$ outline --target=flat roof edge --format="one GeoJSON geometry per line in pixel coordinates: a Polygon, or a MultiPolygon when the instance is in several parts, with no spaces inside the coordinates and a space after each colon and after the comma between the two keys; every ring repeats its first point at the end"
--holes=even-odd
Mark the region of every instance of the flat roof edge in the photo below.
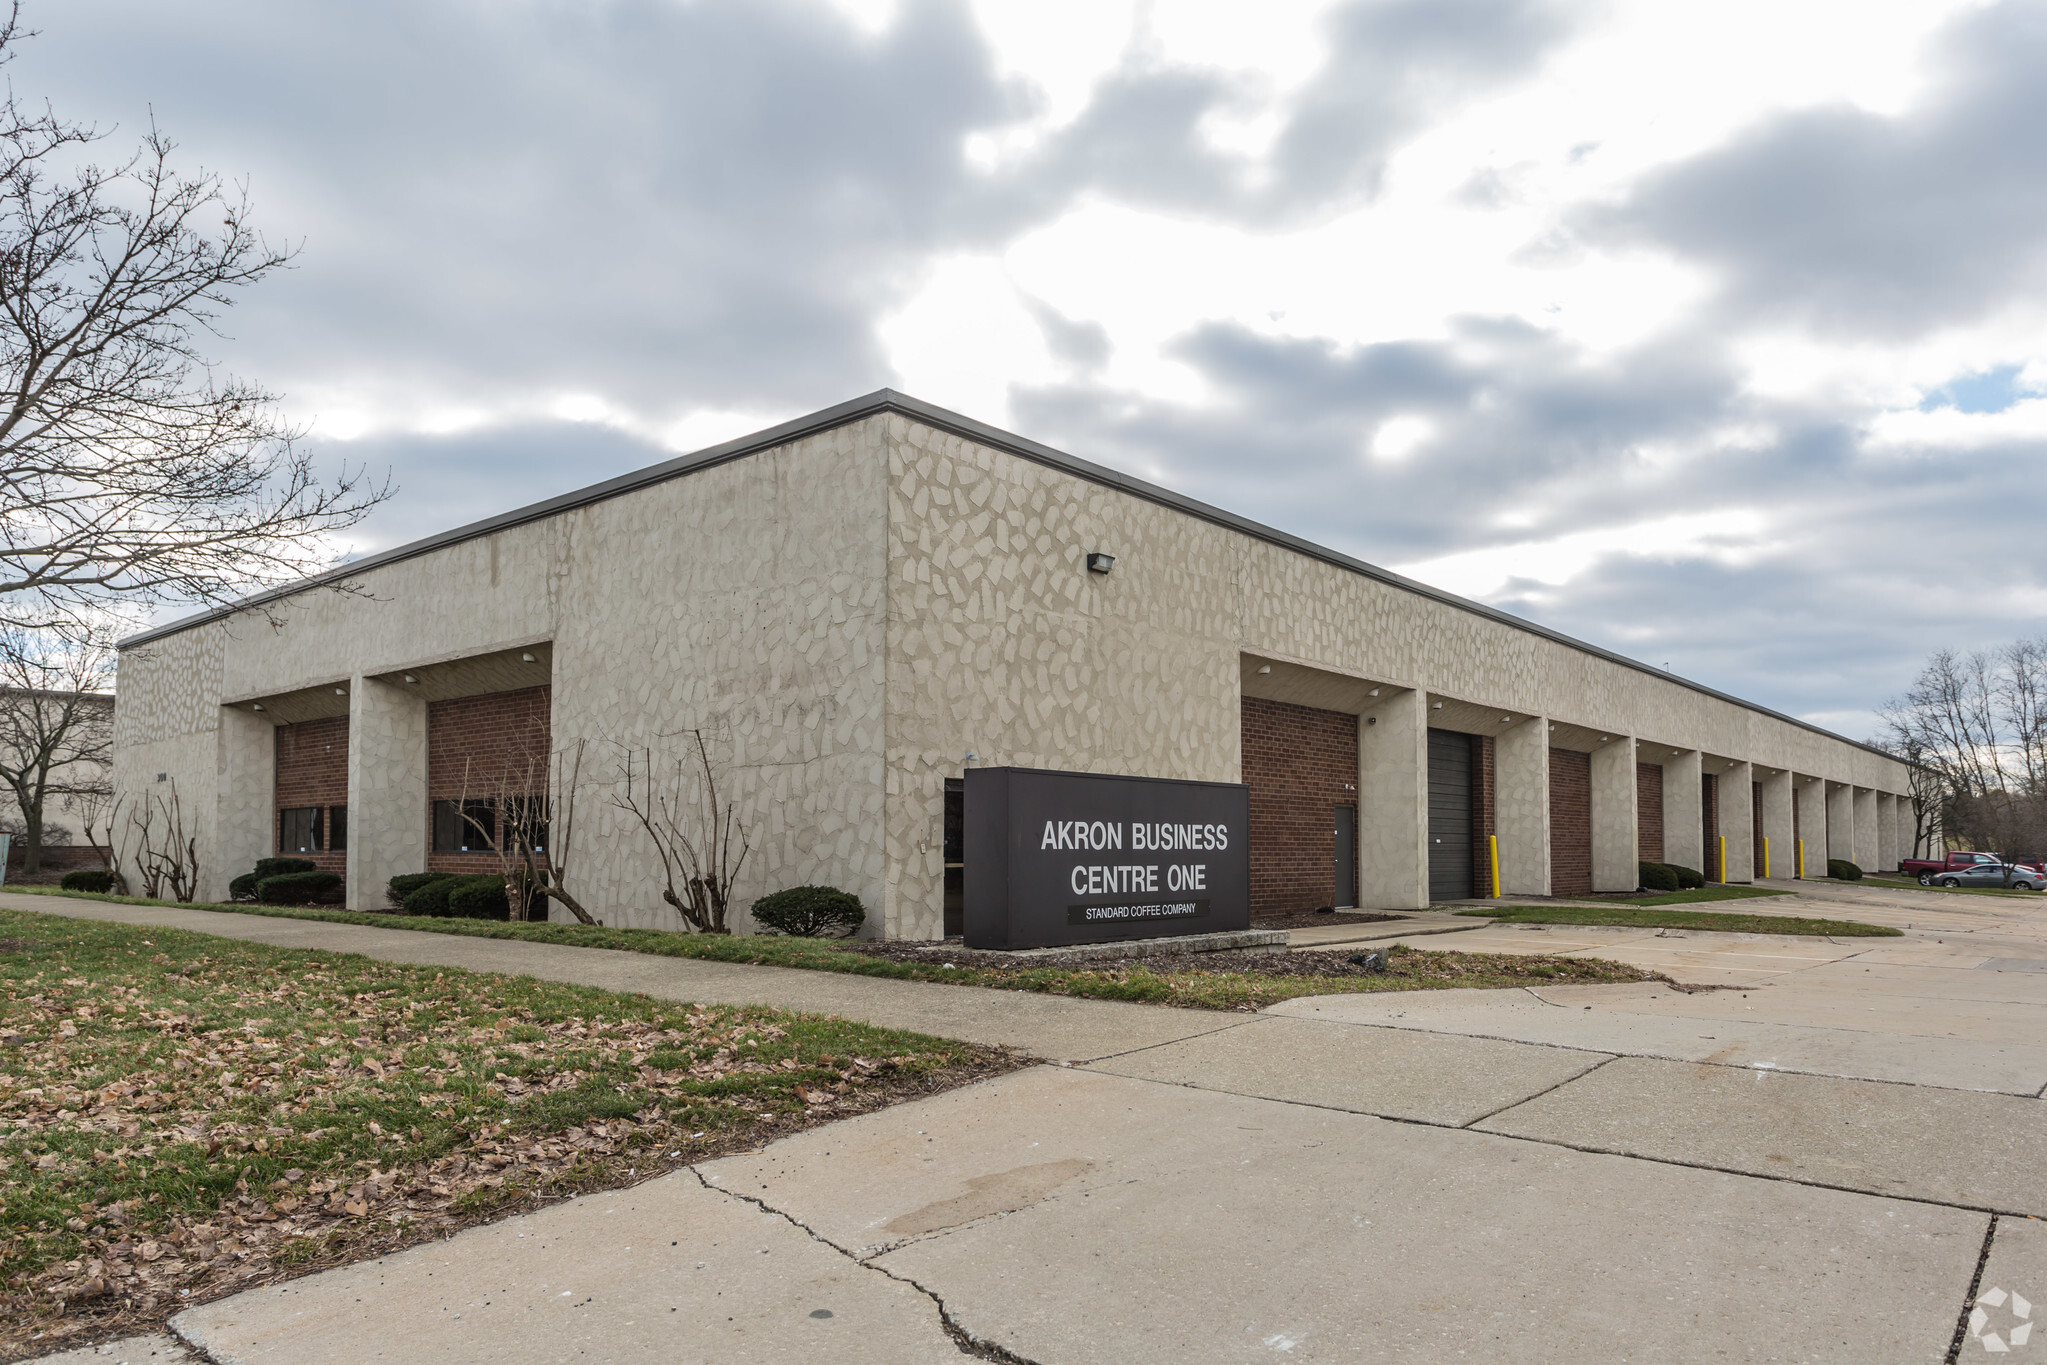
{"type": "Polygon", "coordinates": [[[1904,765],[1907,761],[1881,749],[1487,605],[1467,599],[1261,523],[891,389],[884,388],[735,439],[374,554],[292,584],[281,586],[123,638],[116,647],[123,651],[438,550],[624,495],[884,413],[893,413],[1116,490],[1570,648],[1904,765]]]}

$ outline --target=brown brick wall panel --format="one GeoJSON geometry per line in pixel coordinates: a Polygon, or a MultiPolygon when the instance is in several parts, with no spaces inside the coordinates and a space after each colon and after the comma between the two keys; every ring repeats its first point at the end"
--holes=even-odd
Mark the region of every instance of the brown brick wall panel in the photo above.
{"type": "Polygon", "coordinates": [[[1334,866],[1335,806],[1357,803],[1358,729],[1357,716],[1254,698],[1242,699],[1242,773],[1249,790],[1251,854],[1251,898],[1253,914],[1320,908],[1335,903],[1334,866]]]}
{"type": "Polygon", "coordinates": [[[1592,890],[1592,854],[1590,754],[1553,748],[1550,752],[1550,815],[1552,896],[1588,896],[1592,890]]]}
{"type": "Polygon", "coordinates": [[[1473,885],[1475,894],[1483,898],[1492,894],[1491,838],[1497,834],[1496,801],[1496,742],[1493,736],[1473,736],[1473,850],[1474,870],[1473,885]]]}
{"type": "Polygon", "coordinates": [[[1663,863],[1665,854],[1663,791],[1664,771],[1662,765],[1637,763],[1637,804],[1639,861],[1663,863]]]}
{"type": "Polygon", "coordinates": [[[428,705],[428,807],[420,814],[427,827],[429,871],[464,873],[498,872],[501,865],[497,854],[432,853],[432,802],[459,799],[465,794],[471,799],[497,797],[501,787],[544,793],[547,787],[547,764],[551,749],[551,686],[538,687],[434,702],[428,705]]]}
{"type": "MultiPolygon", "coordinates": [[[[312,855],[280,855],[281,813],[285,809],[346,805],[348,798],[348,721],[346,716],[275,727],[275,797],[270,842],[271,856],[305,856],[321,870],[344,873],[347,854],[327,849],[312,855]]],[[[251,870],[238,867],[236,874],[251,870]]]]}

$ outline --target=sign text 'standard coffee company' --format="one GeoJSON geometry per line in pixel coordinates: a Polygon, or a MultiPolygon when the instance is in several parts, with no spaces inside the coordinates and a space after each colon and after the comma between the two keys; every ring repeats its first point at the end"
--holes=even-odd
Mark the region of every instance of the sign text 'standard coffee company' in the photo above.
{"type": "Polygon", "coordinates": [[[1248,791],[1240,785],[1008,769],[973,769],[966,772],[964,857],[965,931],[969,947],[1015,948],[1069,944],[1248,927],[1248,791]]]}

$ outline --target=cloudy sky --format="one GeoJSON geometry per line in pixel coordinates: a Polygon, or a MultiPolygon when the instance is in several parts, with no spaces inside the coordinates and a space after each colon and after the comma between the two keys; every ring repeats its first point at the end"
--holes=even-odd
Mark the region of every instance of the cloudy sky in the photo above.
{"type": "Polygon", "coordinates": [[[153,114],[188,164],[247,178],[264,228],[304,249],[231,316],[217,359],[281,391],[328,455],[390,468],[402,491],[353,541],[363,552],[533,500],[889,385],[1856,736],[1934,646],[1968,648],[2047,630],[2047,291],[2047,2],[1667,0],[1154,0],[30,0],[37,37],[9,69],[16,89],[132,141],[153,114]]]}

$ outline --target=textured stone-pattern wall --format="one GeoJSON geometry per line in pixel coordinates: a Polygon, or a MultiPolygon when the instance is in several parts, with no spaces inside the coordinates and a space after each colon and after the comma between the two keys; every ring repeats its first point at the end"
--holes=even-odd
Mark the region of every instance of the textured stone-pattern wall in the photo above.
{"type": "Polygon", "coordinates": [[[549,784],[551,685],[433,702],[427,705],[427,803],[420,815],[428,842],[427,871],[463,873],[495,873],[503,866],[495,853],[432,852],[432,803],[440,800],[497,799],[501,794],[544,795],[549,784]]]}
{"type": "Polygon", "coordinates": [[[1497,739],[1491,735],[1473,735],[1472,825],[1474,870],[1473,885],[1477,896],[1489,896],[1492,891],[1492,856],[1490,840],[1497,835],[1497,739]]]}
{"type": "Polygon", "coordinates": [[[1357,804],[1355,785],[1358,772],[1358,716],[1247,696],[1242,703],[1243,781],[1249,786],[1252,908],[1254,915],[1355,903],[1355,887],[1337,889],[1334,882],[1334,807],[1357,804]]]}
{"type": "Polygon", "coordinates": [[[112,779],[122,801],[114,836],[117,854],[132,882],[135,878],[135,854],[141,835],[134,818],[147,805],[162,829],[173,797],[186,830],[198,837],[202,899],[226,900],[228,879],[248,868],[223,866],[218,835],[219,706],[221,667],[228,632],[217,623],[188,631],[122,654],[118,668],[112,779]]]}
{"type": "Polygon", "coordinates": [[[1716,777],[1719,801],[1718,831],[1725,841],[1725,880],[1732,883],[1747,883],[1753,880],[1752,766],[1748,764],[1738,763],[1724,767],[1716,777]]]}
{"type": "MultiPolygon", "coordinates": [[[[660,898],[659,860],[639,825],[609,802],[627,749],[642,763],[649,750],[664,781],[698,790],[693,731],[705,736],[723,796],[734,804],[751,844],[736,884],[737,928],[750,927],[743,908],[767,892],[799,884],[833,884],[860,896],[870,913],[865,935],[880,933],[884,900],[883,785],[888,454],[883,419],[876,417],[558,517],[558,557],[575,569],[560,580],[554,655],[552,735],[558,750],[584,741],[582,789],[577,792],[572,882],[609,923],[674,930],[682,921],[660,898]]],[[[942,833],[937,814],[925,831],[937,882],[942,833]]]]}
{"type": "Polygon", "coordinates": [[[304,857],[326,872],[345,873],[346,853],[333,851],[323,808],[348,804],[349,722],[343,717],[276,726],[274,732],[276,766],[273,814],[268,856],[304,857]],[[281,811],[301,807],[322,807],[322,850],[311,855],[281,849],[281,811]]]}
{"type": "Polygon", "coordinates": [[[737,889],[741,901],[800,880],[834,882],[860,894],[891,934],[934,935],[942,924],[942,788],[969,760],[1229,780],[1241,775],[1239,662],[1246,653],[1293,660],[1389,685],[1374,780],[1382,808],[1360,820],[1360,867],[1387,906],[1426,902],[1418,817],[1420,736],[1398,699],[1429,689],[1477,703],[1892,791],[1905,787],[1898,764],[1687,688],[1102,484],[890,415],[877,415],[677,479],[362,573],[359,594],[315,589],[257,616],[205,624],[127,652],[121,669],[117,785],[138,800],[149,786],[177,787],[224,892],[214,833],[222,803],[219,707],[303,689],[350,688],[373,676],[552,640],[554,742],[584,748],[579,869],[587,898],[614,923],[674,928],[643,834],[607,801],[621,752],[648,749],[665,768],[700,729],[754,842],[737,889]],[[1119,557],[1111,575],[1085,572],[1090,549],[1119,557]]]}
{"type": "Polygon", "coordinates": [[[1551,895],[1562,897],[1589,895],[1593,889],[1591,756],[1583,752],[1553,748],[1549,752],[1551,871],[1551,895]]]}
{"type": "Polygon", "coordinates": [[[1539,716],[1507,728],[1495,743],[1495,807],[1499,838],[1501,887],[1504,894],[1549,895],[1551,858],[1548,810],[1549,775],[1546,719],[1539,716]]]}
{"type": "MultiPolygon", "coordinates": [[[[882,823],[887,452],[883,421],[877,418],[360,574],[358,594],[318,589],[269,607],[276,624],[252,615],[200,626],[123,653],[117,782],[132,798],[155,786],[202,793],[211,853],[220,703],[346,687],[354,707],[379,699],[375,753],[359,753],[358,779],[403,809],[405,833],[360,850],[377,892],[388,875],[425,864],[424,717],[415,728],[373,677],[551,641],[554,743],[581,750],[577,885],[587,904],[610,924],[676,929],[680,920],[661,900],[657,860],[637,825],[610,805],[624,752],[651,753],[670,776],[694,729],[706,735],[718,777],[752,842],[735,889],[741,907],[767,891],[801,883],[835,883],[864,898],[878,930],[883,896],[882,823]]],[[[351,857],[377,811],[351,809],[351,857]]]]}
{"type": "MultiPolygon", "coordinates": [[[[896,936],[936,936],[943,919],[939,844],[945,779],[959,776],[971,751],[981,763],[1222,780],[1242,775],[1239,663],[1245,653],[1318,667],[1685,748],[1756,757],[1807,771],[1865,773],[1864,784],[1903,787],[1898,764],[1637,670],[1039,463],[898,417],[890,418],[888,580],[888,926],[896,936]],[[1117,556],[1110,575],[1088,575],[1083,557],[1092,550],[1117,556]]],[[[1361,791],[1360,870],[1367,904],[1427,903],[1421,876],[1397,871],[1420,824],[1387,806],[1374,816],[1375,791],[1403,804],[1422,790],[1380,761],[1412,728],[1390,711],[1379,733],[1360,734],[1373,791],[1361,791]]]]}
{"type": "Polygon", "coordinates": [[[1664,775],[1662,766],[1638,762],[1636,766],[1639,861],[1658,863],[1664,862],[1664,834],[1663,811],[1664,775]]]}

